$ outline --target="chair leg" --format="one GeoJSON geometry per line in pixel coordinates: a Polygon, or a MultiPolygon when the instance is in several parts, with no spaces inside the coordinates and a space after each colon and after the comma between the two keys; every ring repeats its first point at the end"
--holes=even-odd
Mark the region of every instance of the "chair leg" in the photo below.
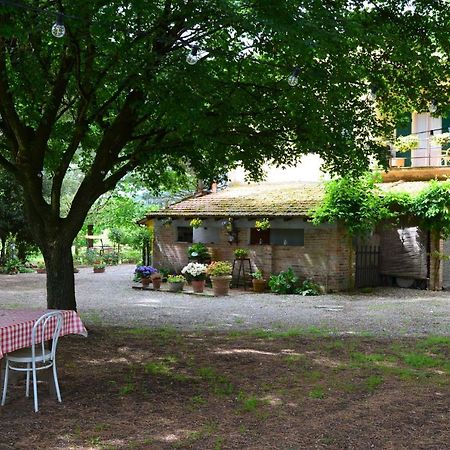
{"type": "Polygon", "coordinates": [[[53,364],[53,369],[54,383],[57,397],[59,402],[62,402],[60,391],[57,374],[56,366],[56,362],[54,359],[53,364]]]}
{"type": "Polygon", "coordinates": [[[36,365],[34,361],[33,359],[32,365],[33,385],[34,406],[35,413],[36,412],[38,412],[38,403],[37,384],[37,380],[36,365]]]}
{"type": "Polygon", "coordinates": [[[30,377],[30,363],[27,363],[26,383],[26,395],[27,399],[29,397],[29,393],[30,377]]]}
{"type": "Polygon", "coordinates": [[[10,361],[6,360],[5,367],[5,373],[3,391],[1,405],[2,406],[4,406],[6,401],[6,397],[8,384],[9,364],[9,362],[10,361]]]}

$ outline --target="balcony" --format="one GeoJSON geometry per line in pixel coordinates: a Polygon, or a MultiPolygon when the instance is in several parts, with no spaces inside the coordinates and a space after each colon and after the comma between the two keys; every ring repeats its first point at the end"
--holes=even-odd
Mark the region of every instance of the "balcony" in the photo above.
{"type": "Polygon", "coordinates": [[[382,174],[383,182],[408,181],[427,181],[432,179],[445,180],[450,178],[450,150],[444,150],[440,147],[433,147],[428,145],[427,147],[421,147],[403,154],[398,153],[394,156],[390,158],[388,172],[382,174]]]}

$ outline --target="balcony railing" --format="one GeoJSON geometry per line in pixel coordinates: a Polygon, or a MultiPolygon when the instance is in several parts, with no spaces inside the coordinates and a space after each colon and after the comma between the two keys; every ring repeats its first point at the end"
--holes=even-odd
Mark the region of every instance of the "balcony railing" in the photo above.
{"type": "Polygon", "coordinates": [[[417,149],[412,152],[411,155],[398,154],[390,158],[390,162],[389,164],[391,168],[430,167],[450,167],[450,150],[433,149],[432,151],[427,151],[427,149],[417,149]]]}

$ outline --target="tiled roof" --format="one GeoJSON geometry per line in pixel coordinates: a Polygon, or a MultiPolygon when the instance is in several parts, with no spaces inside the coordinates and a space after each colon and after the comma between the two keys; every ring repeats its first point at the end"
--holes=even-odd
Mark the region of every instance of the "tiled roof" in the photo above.
{"type": "Polygon", "coordinates": [[[394,192],[398,193],[403,192],[413,195],[415,195],[422,191],[429,186],[429,181],[397,181],[395,182],[383,183],[379,184],[382,191],[389,192],[394,192]]]}
{"type": "Polygon", "coordinates": [[[284,184],[252,183],[252,184],[230,187],[224,190],[197,197],[193,197],[174,204],[162,210],[149,213],[146,218],[159,217],[255,217],[296,217],[307,216],[310,209],[316,206],[324,196],[323,184],[317,183],[294,183],[284,184]]]}

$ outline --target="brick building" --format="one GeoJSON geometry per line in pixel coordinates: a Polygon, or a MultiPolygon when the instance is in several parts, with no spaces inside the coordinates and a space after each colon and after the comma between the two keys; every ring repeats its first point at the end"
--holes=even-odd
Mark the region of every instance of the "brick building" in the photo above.
{"type": "Polygon", "coordinates": [[[241,247],[249,249],[252,270],[259,268],[266,274],[278,273],[290,267],[302,278],[315,280],[327,291],[337,291],[352,287],[354,270],[353,253],[351,242],[340,226],[329,224],[314,226],[308,221],[309,211],[320,202],[323,196],[323,185],[316,183],[292,183],[257,183],[233,186],[221,191],[195,196],[156,212],[151,212],[140,222],[154,228],[153,263],[156,267],[165,267],[178,271],[188,262],[187,248],[193,243],[202,242],[208,246],[213,259],[233,261],[235,248],[241,247]],[[268,230],[258,231],[255,227],[255,220],[270,219],[270,226],[268,230]],[[190,222],[194,217],[202,220],[201,227],[194,229],[190,226],[190,222]]]}
{"type": "MultiPolygon", "coordinates": [[[[252,270],[261,269],[266,275],[278,273],[290,267],[303,279],[311,279],[320,284],[325,291],[339,291],[354,287],[373,286],[393,283],[402,286],[426,286],[431,276],[435,272],[434,261],[428,256],[435,250],[442,251],[448,247],[448,242],[440,242],[439,248],[434,248],[429,236],[411,221],[402,227],[394,227],[380,224],[371,237],[361,240],[351,240],[341,226],[333,224],[313,225],[309,220],[310,210],[323,199],[323,184],[314,182],[269,183],[236,184],[221,191],[198,194],[159,211],[151,212],[139,222],[154,229],[153,264],[157,267],[164,267],[178,272],[188,261],[187,249],[193,243],[202,242],[208,247],[213,259],[233,261],[235,248],[241,247],[249,249],[252,270]],[[258,231],[255,227],[255,221],[268,218],[271,226],[268,230],[258,231]],[[201,226],[195,229],[190,226],[190,221],[195,218],[202,220],[201,226]]],[[[380,186],[387,191],[418,193],[427,186],[425,182],[409,182],[398,181],[391,183],[384,183],[380,186]]],[[[450,285],[450,271],[446,260],[439,269],[434,289],[450,285]]]]}

